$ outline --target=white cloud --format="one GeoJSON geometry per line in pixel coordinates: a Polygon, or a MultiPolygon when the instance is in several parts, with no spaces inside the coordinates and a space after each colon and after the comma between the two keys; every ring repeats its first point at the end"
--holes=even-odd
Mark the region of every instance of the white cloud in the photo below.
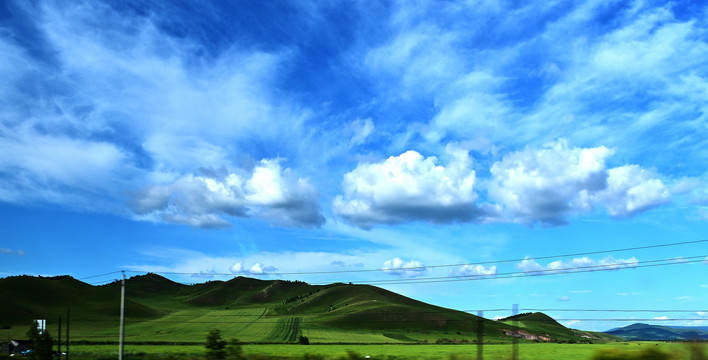
{"type": "Polygon", "coordinates": [[[278,159],[263,159],[253,170],[251,174],[220,172],[207,172],[203,175],[187,175],[170,184],[150,186],[135,194],[133,209],[144,218],[155,218],[162,221],[187,224],[200,227],[221,227],[230,224],[223,216],[252,217],[263,218],[280,225],[309,227],[320,226],[324,221],[316,201],[317,192],[307,179],[296,178],[290,169],[283,169],[278,159]]]}
{"type": "Polygon", "coordinates": [[[515,268],[522,271],[527,272],[531,272],[540,271],[545,269],[546,268],[539,264],[533,259],[531,258],[527,257],[519,263],[515,265],[515,268]]]}
{"type": "Polygon", "coordinates": [[[669,318],[666,316],[663,316],[659,317],[654,317],[654,320],[666,320],[669,318]]]}
{"type": "Polygon", "coordinates": [[[590,197],[593,193],[606,188],[605,160],[614,152],[604,147],[582,149],[578,148],[569,148],[566,141],[561,139],[538,150],[529,149],[509,154],[501,161],[494,164],[491,169],[492,181],[489,192],[491,198],[503,205],[512,218],[522,222],[538,222],[550,224],[564,224],[566,216],[580,212],[589,212],[592,207],[590,197]]]}
{"type": "Polygon", "coordinates": [[[616,293],[616,295],[621,296],[634,296],[641,295],[641,293],[635,292],[619,292],[621,293],[616,293]]]}
{"type": "Polygon", "coordinates": [[[4,154],[0,159],[0,168],[5,172],[0,190],[0,199],[13,202],[45,202],[94,207],[83,197],[106,193],[115,193],[116,189],[124,189],[128,186],[125,180],[131,179],[135,174],[135,168],[127,162],[129,156],[115,145],[107,142],[77,139],[59,134],[51,134],[36,130],[42,125],[34,121],[28,121],[16,126],[6,126],[0,123],[0,153],[4,154]]]}
{"type": "Polygon", "coordinates": [[[371,118],[364,119],[357,119],[350,123],[347,127],[347,132],[351,133],[351,138],[350,142],[351,146],[363,144],[369,136],[373,132],[375,127],[373,122],[371,118]]]}
{"type": "Polygon", "coordinates": [[[572,320],[564,322],[564,326],[569,327],[574,326],[581,323],[581,321],[577,320],[572,320]]]}
{"type": "Polygon", "coordinates": [[[626,217],[669,202],[670,196],[668,189],[661,180],[652,178],[650,173],[636,165],[629,165],[616,168],[609,169],[607,182],[608,184],[607,189],[600,192],[595,195],[595,201],[604,204],[607,208],[608,212],[611,216],[626,217]]]}
{"type": "Polygon", "coordinates": [[[233,264],[230,268],[230,272],[235,274],[256,275],[261,275],[270,272],[276,271],[278,269],[273,266],[265,266],[260,263],[255,263],[249,268],[244,267],[244,261],[240,261],[233,264]]]}
{"type": "Polygon", "coordinates": [[[399,258],[400,257],[395,257],[384,262],[382,269],[384,269],[386,273],[401,277],[409,278],[421,276],[425,273],[426,269],[424,265],[419,261],[415,260],[405,261],[399,258]]]}
{"type": "Polygon", "coordinates": [[[450,274],[456,276],[489,276],[497,274],[497,267],[495,266],[486,267],[482,265],[478,264],[467,264],[456,268],[450,271],[450,274]]]}
{"type": "Polygon", "coordinates": [[[565,262],[561,260],[551,262],[544,266],[536,262],[534,259],[527,256],[525,259],[515,265],[516,269],[526,272],[560,272],[616,270],[626,268],[632,268],[638,266],[639,260],[634,257],[627,259],[616,259],[611,256],[608,256],[599,260],[595,260],[587,257],[575,258],[569,262],[565,262]]]}
{"type": "Polygon", "coordinates": [[[497,201],[503,206],[509,220],[524,223],[539,223],[551,225],[565,224],[568,216],[591,212],[597,205],[606,207],[611,216],[626,217],[665,203],[669,200],[668,190],[660,180],[651,178],[649,173],[635,165],[630,165],[617,168],[606,169],[605,161],[614,151],[603,146],[592,148],[570,148],[566,139],[560,139],[537,150],[529,148],[509,154],[500,161],[493,164],[491,170],[492,177],[489,192],[490,199],[497,201]]]}
{"type": "Polygon", "coordinates": [[[707,288],[708,288],[708,284],[701,284],[700,287],[707,288]]]}
{"type": "Polygon", "coordinates": [[[474,192],[475,172],[471,168],[471,159],[466,151],[447,146],[447,151],[453,158],[446,166],[438,165],[436,157],[424,157],[416,151],[408,151],[398,156],[392,156],[382,162],[358,165],[354,170],[344,175],[343,185],[344,195],[337,196],[332,204],[334,212],[349,222],[363,228],[369,228],[376,224],[392,224],[413,221],[424,221],[436,223],[446,223],[460,221],[471,221],[480,216],[480,211],[475,204],[478,195],[474,192]]]}
{"type": "Polygon", "coordinates": [[[570,301],[570,297],[566,296],[562,296],[558,298],[558,301],[570,301]]]}
{"type": "MultiPolygon", "coordinates": [[[[0,48],[4,55],[0,63],[0,94],[7,94],[1,99],[0,163],[3,179],[0,183],[0,200],[20,203],[41,202],[125,214],[125,194],[140,188],[147,193],[139,205],[146,209],[154,209],[166,198],[164,193],[172,185],[154,186],[175,183],[197,192],[199,184],[186,184],[200,168],[252,168],[256,159],[274,157],[281,153],[296,157],[292,149],[309,140],[302,127],[310,113],[308,109],[294,102],[288,97],[277,96],[273,80],[277,67],[287,54],[232,47],[208,56],[193,56],[211,52],[190,36],[173,36],[156,24],[160,19],[152,16],[131,16],[101,2],[84,2],[56,6],[49,1],[16,7],[36,20],[37,46],[51,53],[51,60],[33,57],[19,45],[0,38],[0,48]]],[[[251,185],[265,188],[251,189],[246,202],[249,210],[278,224],[294,225],[319,224],[323,221],[316,209],[308,209],[314,202],[307,182],[283,189],[274,188],[280,179],[266,179],[271,173],[254,173],[251,185]],[[285,193],[289,190],[304,191],[303,196],[285,193]],[[291,196],[286,199],[268,198],[277,194],[291,196]]],[[[198,226],[222,226],[228,224],[219,214],[223,207],[207,213],[194,213],[190,204],[169,204],[173,207],[152,218],[198,226]]],[[[234,210],[233,203],[218,205],[234,210]]]]}

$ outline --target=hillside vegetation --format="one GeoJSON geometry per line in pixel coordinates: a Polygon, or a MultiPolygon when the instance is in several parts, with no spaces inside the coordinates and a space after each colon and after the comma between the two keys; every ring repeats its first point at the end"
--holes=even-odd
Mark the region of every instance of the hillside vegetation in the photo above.
{"type": "MultiPolygon", "coordinates": [[[[297,281],[265,280],[237,277],[228,281],[213,281],[192,285],[180,284],[155,274],[131,277],[126,282],[126,341],[130,343],[200,343],[211,329],[220,329],[225,337],[253,343],[295,343],[301,335],[308,337],[311,343],[471,343],[476,341],[478,325],[482,325],[485,342],[508,342],[515,337],[529,341],[584,342],[608,340],[613,337],[569,329],[543,314],[536,313],[502,321],[491,321],[467,313],[431,305],[370,285],[335,284],[316,286],[297,281]]],[[[72,341],[89,343],[116,342],[119,329],[120,282],[99,286],[92,286],[67,276],[49,278],[19,276],[0,279],[0,337],[22,339],[33,319],[47,319],[48,329],[55,335],[59,316],[65,317],[70,309],[72,341]]]]}

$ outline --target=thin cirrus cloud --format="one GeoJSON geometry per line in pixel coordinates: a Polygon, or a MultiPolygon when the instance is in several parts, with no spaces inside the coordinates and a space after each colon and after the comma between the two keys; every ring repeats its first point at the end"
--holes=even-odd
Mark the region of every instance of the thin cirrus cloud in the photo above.
{"type": "MultiPolygon", "coordinates": [[[[249,142],[258,138],[274,155],[296,146],[286,140],[307,138],[299,135],[308,111],[271,95],[272,74],[282,59],[280,54],[237,48],[194,62],[194,52],[205,46],[189,39],[171,36],[158,26],[158,18],[126,16],[107,4],[84,2],[57,7],[50,3],[25,4],[16,10],[33,14],[43,47],[52,51],[51,61],[31,56],[29,51],[9,39],[0,36],[0,48],[12,62],[0,62],[0,93],[9,95],[1,99],[3,120],[0,127],[0,167],[3,171],[0,200],[17,203],[46,203],[125,214],[125,193],[136,194],[128,201],[137,218],[208,227],[228,226],[227,215],[260,217],[278,225],[308,227],[321,225],[324,221],[316,201],[317,195],[309,183],[274,164],[259,163],[243,181],[244,190],[224,179],[193,174],[202,168],[237,168],[253,166],[253,158],[271,158],[268,153],[250,152],[249,142]]],[[[365,121],[360,142],[373,125],[365,121]]],[[[232,174],[228,179],[234,180],[242,174],[232,174]]]]}
{"type": "Polygon", "coordinates": [[[0,248],[0,252],[1,254],[10,255],[21,256],[25,256],[26,254],[23,250],[19,249],[16,250],[8,248],[0,248]]]}

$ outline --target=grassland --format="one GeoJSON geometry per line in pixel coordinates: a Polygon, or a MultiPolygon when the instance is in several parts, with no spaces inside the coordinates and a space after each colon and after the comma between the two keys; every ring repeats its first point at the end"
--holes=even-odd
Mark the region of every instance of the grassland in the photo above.
{"type": "MultiPolygon", "coordinates": [[[[304,359],[306,354],[311,358],[320,357],[324,359],[349,359],[356,355],[362,359],[368,355],[372,359],[444,360],[455,359],[464,360],[477,358],[477,347],[473,345],[312,345],[273,344],[269,345],[244,345],[243,350],[248,359],[304,359]]],[[[674,360],[691,360],[690,348],[683,344],[643,342],[631,342],[627,343],[601,344],[566,344],[528,343],[519,345],[519,360],[590,360],[593,355],[604,350],[618,350],[624,353],[637,354],[646,349],[653,348],[672,354],[674,360]]],[[[125,350],[128,359],[148,358],[181,359],[201,359],[205,351],[202,345],[172,346],[127,345],[125,350]]],[[[72,360],[116,358],[117,354],[117,346],[109,345],[81,345],[72,347],[72,360]]],[[[511,359],[512,345],[493,344],[483,346],[484,360],[511,359]]]]}

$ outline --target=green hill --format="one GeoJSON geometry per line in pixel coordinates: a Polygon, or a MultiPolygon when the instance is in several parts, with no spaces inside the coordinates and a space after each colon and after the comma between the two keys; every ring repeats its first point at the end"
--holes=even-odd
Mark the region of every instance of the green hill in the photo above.
{"type": "Polygon", "coordinates": [[[525,313],[516,315],[501,319],[499,321],[508,325],[517,326],[522,329],[520,333],[514,335],[532,340],[554,341],[561,342],[582,342],[605,341],[616,341],[621,339],[614,336],[603,333],[582,331],[565,327],[549,316],[543,313],[536,312],[534,313],[525,313]]]}
{"type": "MultiPolygon", "coordinates": [[[[237,277],[228,281],[214,281],[193,285],[182,285],[155,274],[131,277],[126,282],[126,342],[200,343],[211,329],[220,329],[226,338],[236,338],[246,342],[264,342],[281,343],[296,342],[300,335],[307,336],[312,343],[355,343],[476,342],[478,325],[483,325],[485,342],[509,342],[515,335],[524,334],[529,340],[554,341],[578,341],[601,338],[566,328],[543,314],[537,313],[519,317],[517,329],[510,321],[491,321],[467,313],[434,306],[370,285],[335,284],[316,286],[297,281],[265,280],[237,277]]],[[[0,338],[23,338],[33,319],[47,319],[49,332],[55,333],[58,316],[66,317],[67,309],[71,311],[71,341],[96,342],[116,342],[118,333],[120,302],[120,282],[99,286],[92,286],[67,276],[47,278],[24,276],[0,278],[0,338]]]]}

